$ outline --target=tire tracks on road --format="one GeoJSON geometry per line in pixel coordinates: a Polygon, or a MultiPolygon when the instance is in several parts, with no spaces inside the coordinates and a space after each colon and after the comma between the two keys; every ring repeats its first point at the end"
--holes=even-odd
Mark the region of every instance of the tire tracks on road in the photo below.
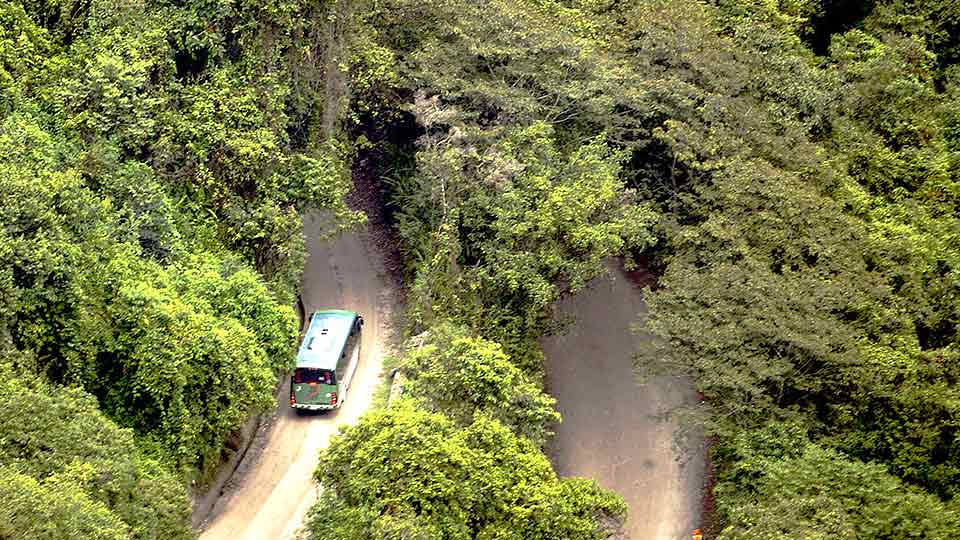
{"type": "Polygon", "coordinates": [[[201,540],[271,540],[292,538],[318,494],[311,477],[318,463],[318,455],[341,426],[354,423],[368,407],[381,375],[383,351],[389,346],[392,333],[391,317],[396,292],[394,282],[384,272],[383,257],[374,246],[369,230],[345,233],[331,243],[321,239],[325,221],[317,216],[308,216],[303,220],[308,255],[303,275],[302,298],[306,312],[333,307],[353,310],[365,317],[364,333],[358,370],[347,399],[338,411],[318,415],[298,416],[287,402],[288,381],[283,382],[278,393],[278,408],[271,420],[262,425],[250,449],[213,509],[200,536],[201,540]]]}

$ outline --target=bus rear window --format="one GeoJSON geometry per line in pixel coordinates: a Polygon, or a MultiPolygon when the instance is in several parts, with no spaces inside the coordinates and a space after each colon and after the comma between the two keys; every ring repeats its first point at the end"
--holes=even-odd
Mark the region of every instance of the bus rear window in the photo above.
{"type": "Polygon", "coordinates": [[[296,368],[293,374],[293,382],[299,384],[319,383],[320,384],[335,384],[335,380],[334,373],[329,370],[306,368],[296,368]]]}

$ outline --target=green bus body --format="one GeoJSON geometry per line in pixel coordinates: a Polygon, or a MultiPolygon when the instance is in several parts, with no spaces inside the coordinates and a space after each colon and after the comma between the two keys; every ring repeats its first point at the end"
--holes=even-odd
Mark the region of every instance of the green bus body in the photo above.
{"type": "Polygon", "coordinates": [[[296,367],[291,377],[290,394],[290,407],[302,410],[327,410],[339,408],[346,399],[349,387],[359,360],[362,319],[356,312],[341,310],[321,310],[313,313],[297,355],[296,367]]]}

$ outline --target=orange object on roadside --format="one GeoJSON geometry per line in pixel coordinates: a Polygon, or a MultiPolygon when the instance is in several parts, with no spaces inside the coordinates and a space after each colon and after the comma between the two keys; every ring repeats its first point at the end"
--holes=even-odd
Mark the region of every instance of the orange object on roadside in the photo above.
{"type": "Polygon", "coordinates": [[[703,536],[700,529],[694,529],[694,530],[692,534],[692,540],[703,540],[703,536]]]}

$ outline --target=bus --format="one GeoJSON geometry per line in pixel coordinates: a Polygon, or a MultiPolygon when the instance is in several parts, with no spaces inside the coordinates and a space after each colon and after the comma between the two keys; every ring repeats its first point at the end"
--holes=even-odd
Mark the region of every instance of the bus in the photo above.
{"type": "Polygon", "coordinates": [[[361,336],[363,320],[359,314],[351,311],[330,309],[313,312],[297,355],[296,366],[291,377],[290,394],[290,405],[299,412],[306,410],[330,410],[339,408],[347,398],[348,391],[359,361],[361,336]]]}

